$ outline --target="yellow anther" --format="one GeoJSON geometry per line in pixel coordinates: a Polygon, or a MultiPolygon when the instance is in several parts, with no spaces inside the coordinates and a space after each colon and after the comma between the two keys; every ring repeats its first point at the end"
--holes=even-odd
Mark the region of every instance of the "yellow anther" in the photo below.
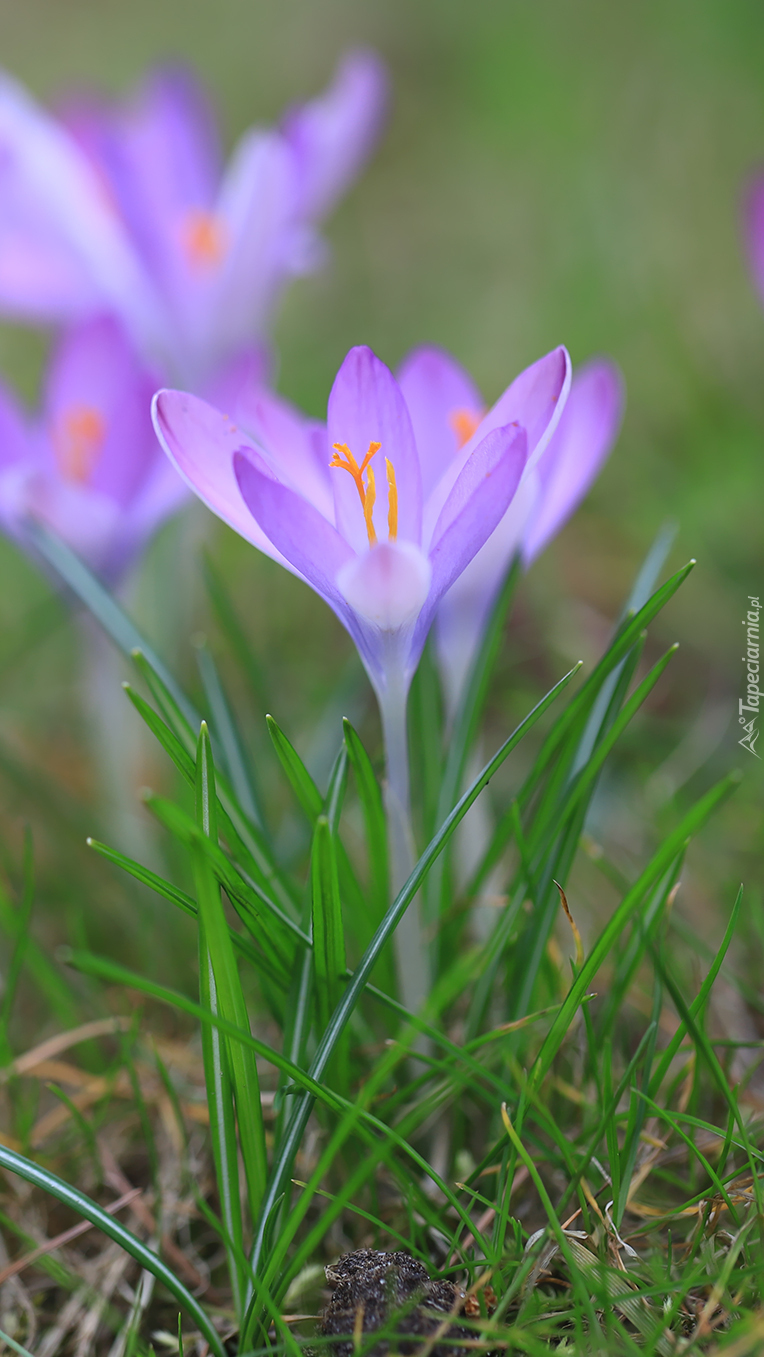
{"type": "Polygon", "coordinates": [[[390,541],[395,541],[397,537],[398,525],[398,494],[394,467],[392,462],[386,458],[386,467],[388,487],[388,536],[390,541]]]}
{"type": "Polygon", "coordinates": [[[448,417],[448,421],[457,438],[458,448],[463,447],[472,437],[481,423],[483,417],[482,413],[465,408],[459,408],[451,411],[448,417]]]}
{"type": "Polygon", "coordinates": [[[84,404],[75,404],[65,410],[54,431],[53,439],[55,451],[63,476],[68,480],[83,484],[88,480],[99,458],[106,435],[106,422],[100,411],[95,407],[84,404]]]}

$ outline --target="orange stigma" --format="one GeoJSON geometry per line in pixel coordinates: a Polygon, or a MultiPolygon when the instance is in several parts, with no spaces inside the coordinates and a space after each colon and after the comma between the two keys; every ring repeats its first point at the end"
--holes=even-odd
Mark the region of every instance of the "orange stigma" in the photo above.
{"type": "Polygon", "coordinates": [[[54,448],[63,476],[68,480],[84,484],[89,478],[101,453],[106,434],[106,422],[100,411],[95,407],[83,404],[77,404],[68,408],[61,417],[54,432],[54,448]]]}
{"type": "Polygon", "coordinates": [[[226,250],[226,240],[224,224],[213,213],[198,209],[192,209],[186,214],[182,227],[183,245],[189,261],[196,270],[210,269],[221,262],[226,250]]]}
{"type": "MultiPolygon", "coordinates": [[[[352,477],[358,490],[370,547],[376,545],[378,540],[373,521],[373,512],[376,500],[376,483],[373,469],[370,464],[372,459],[381,448],[381,443],[372,441],[360,466],[347,444],[333,443],[334,454],[329,467],[346,470],[352,477]]],[[[390,459],[385,459],[388,488],[388,537],[391,542],[397,539],[398,520],[398,503],[397,488],[394,468],[390,459]]]]}
{"type": "Polygon", "coordinates": [[[448,421],[457,439],[459,450],[470,440],[482,421],[483,416],[481,412],[476,412],[467,408],[457,408],[450,412],[448,421]]]}

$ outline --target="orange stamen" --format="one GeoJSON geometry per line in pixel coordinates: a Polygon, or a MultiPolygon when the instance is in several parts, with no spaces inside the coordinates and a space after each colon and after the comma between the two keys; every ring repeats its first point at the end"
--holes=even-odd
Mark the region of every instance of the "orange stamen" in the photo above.
{"type": "Polygon", "coordinates": [[[63,414],[54,432],[53,441],[56,454],[63,476],[68,480],[84,484],[89,478],[101,453],[106,434],[106,422],[100,411],[95,407],[83,404],[70,406],[63,414]]]}
{"type": "Polygon", "coordinates": [[[449,413],[448,421],[457,439],[459,450],[472,438],[483,418],[482,413],[465,408],[458,408],[449,413]]]}
{"type": "Polygon", "coordinates": [[[182,226],[183,245],[190,263],[195,268],[199,270],[209,269],[220,263],[225,253],[227,244],[224,224],[212,213],[198,209],[192,209],[187,213],[182,226]]]}
{"type": "Polygon", "coordinates": [[[395,541],[397,537],[398,525],[398,493],[394,467],[392,462],[386,458],[386,466],[388,486],[388,536],[390,541],[395,541]]]}
{"type": "Polygon", "coordinates": [[[376,496],[375,476],[372,468],[369,464],[366,472],[367,484],[363,509],[365,522],[370,546],[376,545],[377,537],[373,522],[373,512],[376,496]]]}
{"type": "Polygon", "coordinates": [[[333,444],[334,454],[330,462],[330,468],[344,469],[352,476],[359,494],[370,546],[376,545],[377,538],[373,523],[373,510],[376,498],[375,476],[369,463],[381,447],[381,443],[372,441],[360,467],[347,444],[333,444]],[[365,472],[367,477],[366,484],[363,479],[365,472]]]}

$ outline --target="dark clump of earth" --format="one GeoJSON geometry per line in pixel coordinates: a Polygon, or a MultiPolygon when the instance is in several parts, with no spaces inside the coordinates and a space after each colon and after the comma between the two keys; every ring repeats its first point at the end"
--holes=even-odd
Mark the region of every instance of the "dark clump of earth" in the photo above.
{"type": "MultiPolygon", "coordinates": [[[[360,1337],[366,1357],[384,1357],[391,1351],[403,1354],[414,1354],[437,1332],[450,1315],[457,1321],[460,1311],[473,1315],[479,1309],[474,1300],[450,1280],[432,1280],[424,1266],[407,1253],[358,1250],[341,1257],[325,1269],[328,1283],[334,1292],[319,1323],[318,1333],[336,1339],[328,1344],[334,1357],[353,1357],[356,1341],[360,1337]],[[378,1343],[368,1348],[368,1335],[385,1330],[378,1343]]],[[[474,1348],[459,1345],[467,1340],[474,1344],[478,1334],[454,1321],[447,1325],[430,1350],[431,1357],[474,1357],[474,1348]]]]}

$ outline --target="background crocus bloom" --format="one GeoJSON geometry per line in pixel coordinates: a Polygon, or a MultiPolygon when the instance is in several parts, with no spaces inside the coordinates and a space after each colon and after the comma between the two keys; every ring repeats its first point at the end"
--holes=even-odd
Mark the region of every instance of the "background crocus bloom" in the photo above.
{"type": "Polygon", "coordinates": [[[204,401],[180,392],[164,391],[155,398],[156,430],[176,467],[206,503],[244,537],[302,577],[325,599],[352,634],[384,710],[392,692],[399,703],[413,674],[438,603],[493,532],[513,500],[525,466],[541,452],[560,415],[570,379],[566,350],[558,349],[524,372],[507,390],[465,445],[435,448],[435,433],[408,404],[404,389],[369,348],[353,348],[340,368],[329,398],[327,426],[306,421],[278,399],[264,394],[252,404],[249,435],[204,401]]]}
{"type": "Polygon", "coordinates": [[[204,97],[190,73],[159,71],[124,109],[83,102],[71,107],[63,121],[46,114],[9,76],[0,80],[0,309],[37,320],[71,320],[98,311],[116,313],[145,357],[199,390],[239,348],[264,338],[281,289],[291,276],[313,267],[322,254],[316,227],[356,175],[378,134],[385,101],[385,78],[379,61],[370,53],[348,55],[326,94],[288,113],[279,129],[247,131],[223,171],[214,123],[204,97]]]}
{"type": "MultiPolygon", "coordinates": [[[[514,555],[520,551],[526,568],[581,502],[612,447],[620,426],[623,408],[623,383],[617,366],[606,359],[596,359],[577,370],[555,431],[530,456],[513,501],[494,533],[460,575],[439,606],[436,624],[437,649],[449,710],[454,711],[499,588],[514,555]]],[[[493,411],[484,416],[484,402],[468,374],[447,354],[430,346],[411,353],[398,377],[412,416],[417,441],[427,444],[433,463],[453,457],[463,443],[472,448],[494,419],[493,411]]]]}
{"type": "Polygon", "coordinates": [[[29,419],[5,387],[0,386],[0,526],[23,545],[25,520],[37,519],[58,534],[94,569],[114,582],[133,561],[153,531],[187,496],[187,490],[159,448],[150,420],[150,403],[157,377],[139,362],[116,320],[96,317],[65,332],[53,353],[47,373],[41,415],[29,419]]]}

